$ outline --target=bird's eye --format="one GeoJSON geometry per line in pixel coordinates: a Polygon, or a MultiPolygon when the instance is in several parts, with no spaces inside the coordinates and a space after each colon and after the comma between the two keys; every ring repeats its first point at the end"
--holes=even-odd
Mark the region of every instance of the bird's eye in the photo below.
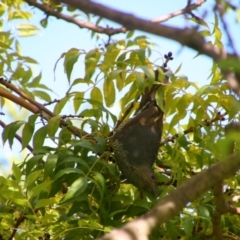
{"type": "Polygon", "coordinates": [[[150,176],[152,180],[155,180],[156,178],[154,174],[151,174],[150,176]]]}

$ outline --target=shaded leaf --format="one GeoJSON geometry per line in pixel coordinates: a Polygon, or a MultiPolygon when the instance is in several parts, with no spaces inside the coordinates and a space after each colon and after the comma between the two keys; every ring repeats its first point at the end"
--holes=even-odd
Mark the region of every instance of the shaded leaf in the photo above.
{"type": "Polygon", "coordinates": [[[60,125],[61,119],[61,117],[59,116],[55,116],[51,118],[50,119],[47,126],[48,133],[49,137],[54,137],[60,125]]]}
{"type": "Polygon", "coordinates": [[[88,183],[87,184],[87,179],[85,177],[81,177],[79,178],[73,182],[73,183],[68,190],[68,191],[60,203],[62,204],[75,197],[78,196],[84,192],[87,187],[88,183]]]}
{"type": "Polygon", "coordinates": [[[33,144],[34,150],[37,150],[42,147],[47,135],[48,131],[48,126],[43,126],[43,127],[37,130],[33,137],[33,144]]]}
{"type": "Polygon", "coordinates": [[[22,133],[22,149],[23,149],[28,146],[29,143],[32,138],[35,126],[35,125],[30,123],[26,123],[23,128],[22,133]]]}

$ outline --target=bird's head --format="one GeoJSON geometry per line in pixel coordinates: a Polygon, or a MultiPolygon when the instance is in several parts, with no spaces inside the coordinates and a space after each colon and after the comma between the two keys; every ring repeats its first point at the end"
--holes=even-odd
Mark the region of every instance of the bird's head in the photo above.
{"type": "Polygon", "coordinates": [[[148,166],[137,166],[139,167],[135,167],[133,176],[135,177],[133,179],[129,179],[135,186],[146,191],[150,192],[156,197],[158,197],[157,180],[155,175],[152,169],[148,166]]]}

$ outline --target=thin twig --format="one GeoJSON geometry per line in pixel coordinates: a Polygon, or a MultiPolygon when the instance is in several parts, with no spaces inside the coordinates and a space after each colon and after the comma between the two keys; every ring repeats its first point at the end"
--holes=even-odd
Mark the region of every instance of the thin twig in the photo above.
{"type": "Polygon", "coordinates": [[[160,23],[168,20],[172,18],[183,14],[190,13],[191,13],[191,11],[197,8],[202,5],[205,1],[206,0],[198,0],[196,3],[192,4],[191,4],[180,10],[178,10],[172,13],[156,18],[151,20],[151,22],[158,23],[160,23]]]}
{"type": "MultiPolygon", "coordinates": [[[[206,120],[204,124],[199,124],[198,128],[200,129],[201,128],[204,126],[209,126],[214,122],[221,120],[228,114],[226,113],[222,114],[219,114],[217,115],[212,119],[208,121],[207,122],[206,120]]],[[[175,139],[179,137],[179,134],[176,134],[174,135],[170,137],[169,137],[163,141],[161,142],[160,146],[162,146],[169,142],[174,142],[175,139]]],[[[189,133],[195,132],[197,128],[193,127],[189,127],[189,128],[183,131],[184,136],[185,135],[189,133]]]]}
{"type": "Polygon", "coordinates": [[[216,7],[215,7],[219,13],[219,17],[222,23],[224,30],[226,33],[229,45],[232,49],[235,55],[237,55],[237,50],[234,44],[233,38],[232,37],[228,26],[225,19],[224,18],[224,11],[222,6],[218,4],[216,4],[216,7]]]}

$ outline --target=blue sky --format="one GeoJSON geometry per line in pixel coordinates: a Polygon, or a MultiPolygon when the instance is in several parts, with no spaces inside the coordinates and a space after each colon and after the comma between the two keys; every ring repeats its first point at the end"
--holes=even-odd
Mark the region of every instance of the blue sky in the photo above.
{"type": "MultiPolygon", "coordinates": [[[[53,69],[56,62],[62,53],[72,48],[84,49],[88,51],[104,43],[106,37],[102,35],[102,40],[96,42],[95,39],[91,39],[91,32],[85,29],[80,29],[76,26],[53,17],[49,17],[47,29],[41,28],[39,24],[40,20],[46,15],[34,8],[34,18],[29,20],[40,27],[39,33],[35,36],[26,38],[19,38],[20,43],[23,55],[32,57],[39,62],[39,66],[35,68],[36,74],[40,69],[43,75],[42,82],[54,91],[53,98],[59,98],[64,95],[68,87],[66,75],[63,73],[62,62],[59,63],[56,73],[56,81],[54,81],[53,69]]],[[[147,35],[151,41],[159,46],[155,49],[162,54],[172,51],[174,55],[174,60],[169,65],[174,72],[181,63],[183,65],[179,74],[186,75],[190,81],[197,82],[201,85],[207,84],[212,64],[212,60],[205,56],[200,56],[194,59],[196,52],[180,45],[173,41],[142,32],[136,31],[134,36],[141,35],[147,35]]],[[[94,1],[121,11],[133,14],[136,16],[150,20],[155,18],[175,11],[184,8],[186,4],[186,0],[170,0],[166,1],[148,0],[115,0],[113,1],[105,0],[94,1]]],[[[9,161],[14,156],[23,160],[20,144],[15,144],[12,150],[6,144],[0,154],[0,164],[9,161]]],[[[187,23],[182,16],[169,20],[166,24],[183,28],[187,26],[187,23]]],[[[75,66],[72,79],[84,76],[83,67],[83,62],[81,59],[75,66]]],[[[231,22],[230,31],[239,31],[238,27],[235,23],[234,15],[227,19],[231,22]]],[[[210,25],[213,24],[213,15],[209,15],[204,18],[210,25]]],[[[159,53],[155,52],[151,58],[152,62],[160,57],[159,53]]],[[[212,5],[214,1],[209,1],[203,5],[206,10],[212,5]]],[[[108,24],[114,27],[119,25],[104,20],[101,24],[108,24]]],[[[14,23],[10,22],[7,27],[14,29],[14,23]]],[[[201,11],[197,11],[196,14],[201,17],[204,13],[201,11]]],[[[3,121],[8,122],[9,118],[6,116],[3,121]]],[[[122,36],[114,36],[113,39],[118,39],[122,36]]],[[[240,42],[238,42],[238,49],[240,49],[240,42]]]]}

